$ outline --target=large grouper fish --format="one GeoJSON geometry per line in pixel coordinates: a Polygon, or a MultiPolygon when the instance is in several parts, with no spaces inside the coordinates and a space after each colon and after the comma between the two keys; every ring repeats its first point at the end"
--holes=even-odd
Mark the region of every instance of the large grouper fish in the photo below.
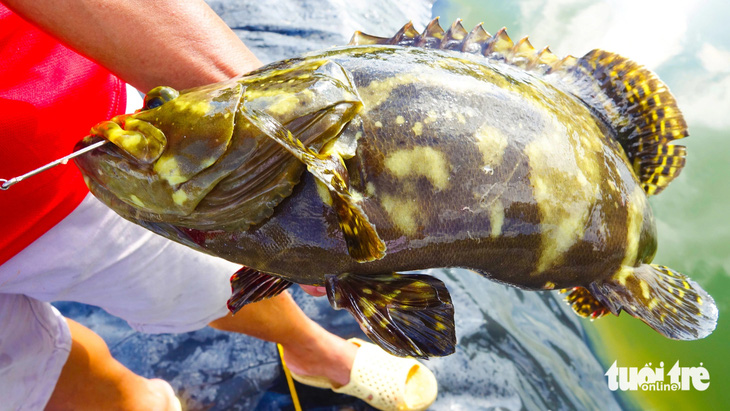
{"type": "Polygon", "coordinates": [[[245,304],[276,295],[294,283],[325,286],[332,307],[349,310],[369,337],[393,354],[420,357],[448,355],[455,350],[454,310],[448,290],[440,280],[428,275],[398,273],[437,267],[465,267],[495,281],[529,290],[564,289],[575,313],[590,318],[627,311],[670,339],[702,339],[715,329],[718,312],[712,297],[686,276],[666,267],[650,264],[657,248],[655,223],[646,197],[660,192],[679,174],[685,163],[686,148],[671,142],[687,136],[686,124],[668,88],[649,70],[617,54],[595,49],[580,58],[558,58],[547,49],[535,50],[526,38],[514,44],[503,29],[491,36],[480,26],[467,33],[458,20],[445,32],[434,19],[421,34],[408,23],[391,39],[356,33],[349,45],[278,62],[222,83],[181,91],[161,86],[148,93],[142,110],[97,124],[77,148],[110,141],[76,160],[92,193],[125,218],[186,246],[244,265],[231,279],[233,294],[228,305],[234,312],[245,304]]]}

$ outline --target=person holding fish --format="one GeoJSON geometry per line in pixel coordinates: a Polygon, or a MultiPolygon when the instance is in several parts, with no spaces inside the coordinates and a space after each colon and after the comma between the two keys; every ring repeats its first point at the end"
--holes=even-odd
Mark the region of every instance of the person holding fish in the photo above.
{"type": "MultiPolygon", "coordinates": [[[[281,343],[287,365],[300,381],[360,396],[377,408],[424,409],[436,399],[436,382],[430,371],[415,360],[396,358],[369,344],[342,340],[308,319],[287,293],[245,307],[234,317],[227,312],[226,301],[230,295],[229,277],[239,266],[192,251],[127,222],[91,196],[76,168],[62,166],[35,177],[33,181],[0,193],[0,212],[4,216],[0,250],[0,399],[10,409],[180,409],[169,383],[136,375],[112,357],[103,339],[82,325],[65,318],[48,303],[55,300],[71,300],[96,305],[128,321],[135,330],[152,333],[192,331],[206,325],[281,343]],[[401,397],[384,399],[381,392],[354,376],[356,370],[387,381],[401,397]],[[400,371],[385,376],[386,365],[400,371]]],[[[36,165],[66,155],[96,121],[123,113],[128,95],[122,79],[138,89],[147,90],[163,84],[182,89],[224,80],[256,68],[262,64],[204,2],[86,0],[74,2],[3,0],[0,6],[0,126],[3,148],[0,152],[0,175],[16,175],[36,165]]]]}

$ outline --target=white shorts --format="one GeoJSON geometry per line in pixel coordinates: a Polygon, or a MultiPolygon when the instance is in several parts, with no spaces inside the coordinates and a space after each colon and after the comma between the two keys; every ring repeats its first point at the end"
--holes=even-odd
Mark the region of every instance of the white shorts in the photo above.
{"type": "Polygon", "coordinates": [[[240,266],[193,250],[166,239],[123,219],[89,194],[73,212],[41,237],[0,267],[0,293],[25,295],[39,301],[73,301],[99,306],[108,312],[125,320],[136,330],[149,333],[185,332],[201,328],[209,322],[226,314],[226,302],[231,293],[229,278],[240,266]]]}
{"type": "Polygon", "coordinates": [[[52,301],[74,301],[98,306],[125,320],[136,330],[148,333],[178,333],[199,329],[227,313],[226,302],[231,292],[229,278],[240,266],[193,250],[168,240],[123,219],[89,194],[77,208],[57,225],[0,267],[0,408],[17,409],[42,409],[50,396],[70,350],[71,339],[65,319],[48,303],[52,301]]]}
{"type": "Polygon", "coordinates": [[[229,278],[240,266],[193,250],[170,241],[123,219],[89,194],[72,213],[29,246],[0,267],[0,394],[4,407],[13,396],[22,402],[17,405],[33,403],[32,393],[43,394],[45,401],[49,398],[70,349],[69,331],[61,315],[47,302],[54,301],[74,301],[98,306],[125,320],[136,330],[148,333],[177,333],[199,329],[227,313],[226,302],[231,293],[229,278]],[[46,392],[39,392],[41,384],[46,386],[46,392]],[[20,384],[26,391],[21,394],[20,384]],[[33,382],[17,384],[21,381],[33,382]]]}

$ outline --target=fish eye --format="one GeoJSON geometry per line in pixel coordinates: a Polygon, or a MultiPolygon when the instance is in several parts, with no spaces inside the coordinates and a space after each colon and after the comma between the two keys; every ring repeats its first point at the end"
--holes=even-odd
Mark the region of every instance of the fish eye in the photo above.
{"type": "Polygon", "coordinates": [[[161,106],[161,105],[178,97],[179,96],[179,92],[173,88],[165,86],[161,86],[153,89],[145,95],[143,110],[147,110],[155,108],[161,106]]]}

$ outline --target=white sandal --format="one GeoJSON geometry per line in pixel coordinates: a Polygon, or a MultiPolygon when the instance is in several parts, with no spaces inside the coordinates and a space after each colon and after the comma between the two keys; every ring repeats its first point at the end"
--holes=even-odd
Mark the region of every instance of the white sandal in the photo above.
{"type": "Polygon", "coordinates": [[[314,377],[298,375],[290,371],[292,378],[303,384],[320,388],[328,388],[335,392],[349,395],[362,399],[375,408],[382,410],[399,410],[418,411],[427,409],[436,399],[438,388],[437,382],[432,372],[421,363],[411,358],[403,358],[392,356],[373,344],[354,338],[347,341],[360,347],[357,352],[350,375],[350,381],[342,387],[333,387],[329,380],[324,377],[314,377]]]}

